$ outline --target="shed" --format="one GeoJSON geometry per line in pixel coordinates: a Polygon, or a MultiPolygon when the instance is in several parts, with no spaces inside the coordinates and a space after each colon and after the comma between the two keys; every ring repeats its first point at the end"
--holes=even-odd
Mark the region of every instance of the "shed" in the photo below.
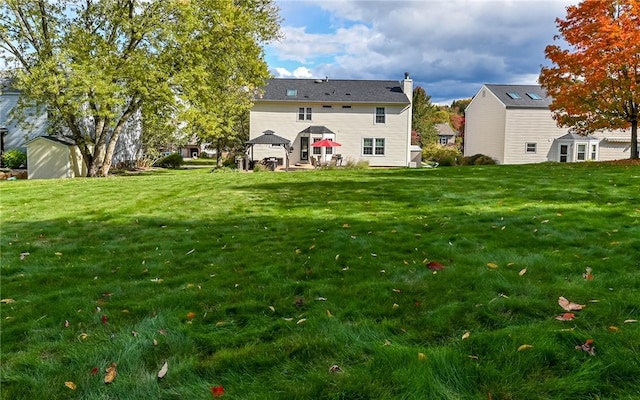
{"type": "Polygon", "coordinates": [[[48,179],[82,177],[87,175],[87,168],[78,147],[72,139],[66,137],[44,136],[39,136],[28,142],[26,146],[27,150],[28,179],[48,179]]]}

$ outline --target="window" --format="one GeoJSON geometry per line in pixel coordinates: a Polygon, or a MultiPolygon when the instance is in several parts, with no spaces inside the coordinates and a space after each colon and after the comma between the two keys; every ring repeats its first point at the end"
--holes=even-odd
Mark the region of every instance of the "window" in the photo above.
{"type": "Polygon", "coordinates": [[[577,160],[580,161],[585,161],[586,159],[586,144],[578,144],[577,147],[577,160]]]}
{"type": "Polygon", "coordinates": [[[591,147],[591,160],[596,160],[597,158],[597,146],[596,144],[592,144],[591,147]]]}
{"type": "Polygon", "coordinates": [[[542,97],[535,93],[527,92],[526,94],[530,99],[537,100],[542,100],[542,97]]]}
{"type": "Polygon", "coordinates": [[[443,136],[439,137],[439,144],[443,145],[447,145],[448,143],[448,138],[443,136]]]}
{"type": "Polygon", "coordinates": [[[518,93],[514,92],[507,92],[506,94],[512,99],[521,99],[521,97],[518,93]]]}
{"type": "Polygon", "coordinates": [[[385,108],[383,107],[376,107],[376,111],[375,120],[376,123],[385,123],[385,108]]]}
{"type": "Polygon", "coordinates": [[[536,153],[537,149],[537,143],[526,143],[526,153],[536,153]]]}
{"type": "Polygon", "coordinates": [[[297,95],[297,89],[287,89],[286,97],[296,97],[297,95]]]}
{"type": "Polygon", "coordinates": [[[307,120],[312,120],[312,108],[308,107],[307,108],[303,107],[300,107],[298,111],[298,120],[302,121],[307,120]]]}
{"type": "Polygon", "coordinates": [[[351,105],[343,105],[342,108],[345,109],[350,109],[351,107],[351,105]]]}
{"type": "MultiPolygon", "coordinates": [[[[321,149],[321,147],[312,147],[313,151],[313,155],[320,155],[322,154],[321,149]]],[[[326,147],[325,150],[325,154],[328,155],[332,155],[333,153],[333,148],[331,147],[326,147]]],[[[313,139],[313,143],[317,142],[323,139],[322,137],[314,137],[313,139]]],[[[329,139],[333,140],[335,139],[331,137],[329,139]]]]}
{"type": "Polygon", "coordinates": [[[362,151],[363,155],[385,155],[385,138],[363,138],[363,149],[362,151]]]}
{"type": "Polygon", "coordinates": [[[323,105],[322,107],[326,109],[331,109],[332,107],[332,105],[323,105]]]}

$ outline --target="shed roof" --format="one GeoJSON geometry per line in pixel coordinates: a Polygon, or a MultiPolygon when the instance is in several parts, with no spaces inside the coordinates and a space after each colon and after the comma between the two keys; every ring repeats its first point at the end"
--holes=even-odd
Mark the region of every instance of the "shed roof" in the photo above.
{"type": "Polygon", "coordinates": [[[54,142],[62,144],[68,146],[75,146],[76,142],[71,138],[62,136],[38,136],[26,143],[27,145],[39,139],[45,139],[54,142]]]}
{"type": "Polygon", "coordinates": [[[409,98],[403,92],[401,82],[390,80],[378,80],[304,79],[274,78],[268,80],[263,93],[257,96],[256,101],[316,102],[337,103],[389,103],[410,104],[409,98]]]}
{"type": "Polygon", "coordinates": [[[548,109],[553,99],[546,92],[540,85],[514,85],[492,84],[486,84],[485,87],[489,89],[507,108],[535,108],[548,109]]]}

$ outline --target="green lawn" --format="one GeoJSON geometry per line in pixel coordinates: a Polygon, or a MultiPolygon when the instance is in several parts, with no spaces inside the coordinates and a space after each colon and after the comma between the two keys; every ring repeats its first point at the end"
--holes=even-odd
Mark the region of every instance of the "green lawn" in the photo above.
{"type": "Polygon", "coordinates": [[[597,164],[530,166],[497,166],[402,170],[336,170],[281,173],[209,173],[209,169],[168,171],[113,178],[0,182],[1,240],[1,399],[211,399],[223,389],[226,399],[640,399],[640,262],[640,166],[597,164]],[[554,319],[567,312],[557,303],[560,296],[586,306],[569,322],[554,319]],[[114,362],[118,373],[112,384],[104,384],[105,370],[114,362]],[[433,272],[425,263],[440,262],[446,268],[433,272]],[[579,347],[592,339],[595,356],[579,347]],[[160,380],[156,375],[166,360],[169,372],[160,380]],[[593,280],[582,277],[591,267],[593,280]]]}

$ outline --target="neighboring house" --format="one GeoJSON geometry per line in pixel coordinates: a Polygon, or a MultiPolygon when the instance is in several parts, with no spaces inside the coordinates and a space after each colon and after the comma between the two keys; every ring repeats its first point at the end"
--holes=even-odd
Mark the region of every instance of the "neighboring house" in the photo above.
{"type": "Polygon", "coordinates": [[[444,145],[455,144],[456,133],[454,132],[449,123],[440,123],[435,126],[438,133],[438,144],[444,145]]]}
{"type": "Polygon", "coordinates": [[[30,108],[23,111],[25,122],[19,124],[12,114],[12,110],[16,107],[20,97],[20,92],[11,85],[12,80],[2,73],[0,76],[0,130],[2,137],[0,150],[3,154],[6,150],[18,149],[26,152],[26,142],[31,138],[39,136],[46,135],[47,127],[47,115],[45,110],[40,110],[36,108],[30,108]]]}
{"type": "Polygon", "coordinates": [[[464,145],[464,156],[482,154],[492,157],[499,164],[520,164],[553,161],[560,162],[601,161],[630,158],[630,130],[598,131],[589,136],[583,136],[571,133],[569,129],[558,127],[549,108],[552,100],[540,85],[504,85],[484,84],[465,110],[466,121],[464,145]]]}
{"type": "MultiPolygon", "coordinates": [[[[254,105],[250,113],[250,140],[255,139],[268,130],[289,141],[289,163],[310,163],[313,156],[328,161],[333,154],[340,154],[344,161],[367,161],[370,166],[412,167],[410,148],[411,132],[411,105],[413,89],[413,82],[406,73],[403,81],[305,79],[270,79],[264,88],[264,92],[256,96],[254,105]],[[312,147],[313,143],[323,139],[330,139],[342,145],[338,147],[312,147]]],[[[269,157],[275,157],[280,165],[286,159],[282,145],[259,144],[252,146],[253,160],[259,160],[269,157]]]]}

